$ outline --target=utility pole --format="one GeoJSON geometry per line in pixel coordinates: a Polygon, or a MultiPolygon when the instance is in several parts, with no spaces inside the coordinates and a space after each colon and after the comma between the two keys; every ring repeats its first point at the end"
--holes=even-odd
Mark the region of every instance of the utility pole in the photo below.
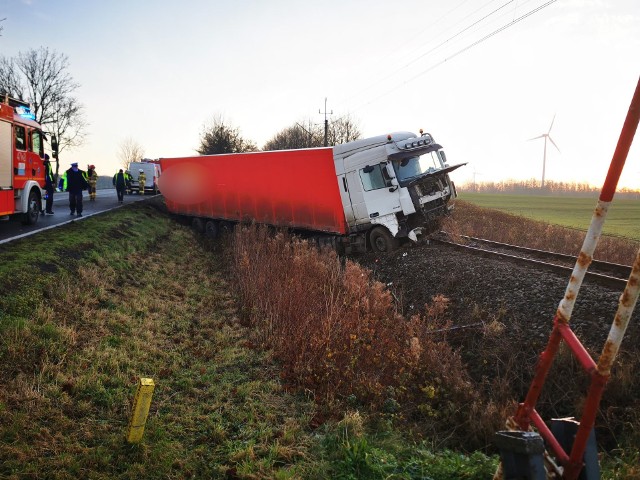
{"type": "Polygon", "coordinates": [[[476,192],[477,192],[476,177],[476,175],[481,175],[481,173],[480,172],[476,172],[475,168],[473,171],[473,191],[476,192]]]}
{"type": "MultiPolygon", "coordinates": [[[[327,99],[325,96],[325,103],[324,114],[325,118],[324,123],[324,146],[327,147],[328,145],[328,122],[327,115],[329,114],[333,114],[333,111],[329,112],[327,112],[327,106],[326,108],[327,103],[327,99]]],[[[324,113],[319,110],[319,114],[323,114],[324,113]]]]}

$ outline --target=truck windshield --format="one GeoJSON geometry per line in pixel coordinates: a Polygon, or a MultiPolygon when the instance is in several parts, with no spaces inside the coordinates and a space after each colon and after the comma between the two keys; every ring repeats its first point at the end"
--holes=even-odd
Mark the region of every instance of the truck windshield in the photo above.
{"type": "Polygon", "coordinates": [[[401,182],[426,173],[430,173],[443,168],[444,162],[442,161],[438,151],[433,151],[420,156],[411,157],[399,160],[393,160],[393,164],[398,181],[401,182]]]}

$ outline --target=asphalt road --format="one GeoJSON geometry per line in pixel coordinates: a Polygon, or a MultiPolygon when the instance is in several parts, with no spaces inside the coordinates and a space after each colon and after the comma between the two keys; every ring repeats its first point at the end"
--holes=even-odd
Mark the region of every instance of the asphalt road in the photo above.
{"type": "Polygon", "coordinates": [[[125,195],[123,205],[118,203],[115,189],[102,189],[97,191],[97,197],[95,201],[91,202],[87,193],[83,194],[83,217],[70,216],[68,193],[55,193],[53,207],[54,215],[40,215],[37,222],[33,225],[22,225],[20,215],[13,216],[9,221],[0,221],[0,244],[7,243],[36,233],[43,230],[57,227],[67,223],[81,221],[94,215],[120,207],[141,200],[153,198],[152,195],[141,196],[137,195],[125,195]]]}

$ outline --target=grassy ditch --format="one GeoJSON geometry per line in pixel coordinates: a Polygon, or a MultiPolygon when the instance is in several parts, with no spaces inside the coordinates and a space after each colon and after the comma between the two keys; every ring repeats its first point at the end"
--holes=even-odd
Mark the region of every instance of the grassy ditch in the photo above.
{"type": "Polygon", "coordinates": [[[241,478],[304,477],[317,466],[306,461],[310,443],[305,429],[314,413],[312,402],[283,393],[276,370],[260,351],[246,347],[246,332],[235,316],[234,300],[219,267],[218,258],[205,252],[187,229],[180,228],[148,202],[50,231],[4,247],[0,254],[0,282],[5,286],[0,303],[0,384],[0,478],[241,478]],[[152,377],[157,383],[143,443],[134,447],[123,441],[138,377],[152,377]]]}
{"type": "Polygon", "coordinates": [[[435,444],[398,427],[393,407],[386,413],[367,416],[358,400],[328,414],[310,390],[292,388],[290,377],[256,341],[255,333],[238,319],[234,290],[222,265],[223,251],[212,251],[188,229],[169,219],[155,200],[136,204],[0,247],[0,402],[0,479],[143,478],[456,478],[463,471],[466,478],[487,478],[497,461],[480,453],[467,456],[447,450],[434,451],[435,444]],[[155,379],[156,387],[142,444],[129,446],[124,439],[136,383],[141,376],[155,379]]]}

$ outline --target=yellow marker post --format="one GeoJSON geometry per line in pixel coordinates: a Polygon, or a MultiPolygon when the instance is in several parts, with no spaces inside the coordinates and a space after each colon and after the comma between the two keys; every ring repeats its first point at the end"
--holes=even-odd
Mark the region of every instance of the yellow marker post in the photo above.
{"type": "Polygon", "coordinates": [[[127,438],[127,443],[138,443],[142,440],[143,434],[151,403],[152,396],[155,385],[153,379],[147,378],[140,378],[136,392],[131,416],[128,427],[127,438]]]}

